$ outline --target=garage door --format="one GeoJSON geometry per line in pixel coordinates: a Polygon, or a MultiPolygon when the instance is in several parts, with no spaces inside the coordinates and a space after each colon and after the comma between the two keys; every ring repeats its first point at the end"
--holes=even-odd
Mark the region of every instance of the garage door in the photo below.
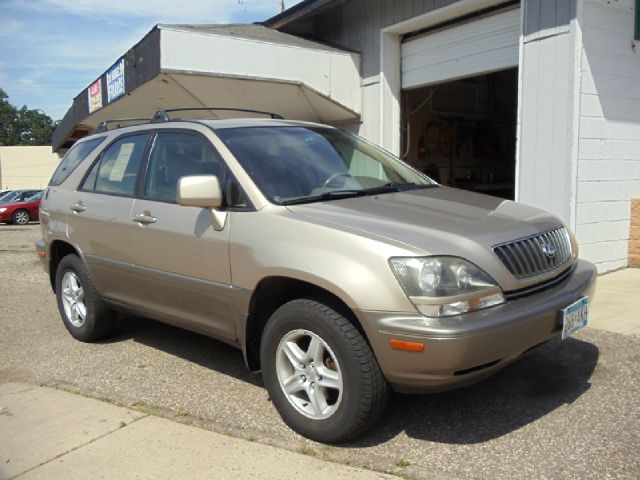
{"type": "Polygon", "coordinates": [[[514,67],[518,65],[520,26],[520,9],[515,9],[494,15],[407,40],[402,46],[402,89],[414,88],[445,81],[514,67]]]}

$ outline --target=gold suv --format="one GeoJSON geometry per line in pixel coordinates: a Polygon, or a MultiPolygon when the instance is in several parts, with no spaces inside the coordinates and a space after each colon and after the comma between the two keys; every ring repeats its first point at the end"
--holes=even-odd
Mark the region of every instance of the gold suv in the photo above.
{"type": "Polygon", "coordinates": [[[113,333],[116,310],[124,309],[216,338],[241,349],[249,369],[261,372],[274,405],[289,427],[316,441],[337,442],[352,439],[372,425],[384,411],[390,389],[406,392],[438,391],[469,384],[493,373],[535,347],[556,337],[564,339],[585,325],[596,274],[593,264],[579,259],[574,235],[557,217],[530,206],[442,186],[386,152],[356,136],[328,126],[279,119],[173,120],[163,111],[150,123],[112,129],[103,128],[76,143],[63,158],[40,204],[43,239],[37,242],[37,251],[50,277],[64,325],[76,339],[89,342],[113,333]]]}

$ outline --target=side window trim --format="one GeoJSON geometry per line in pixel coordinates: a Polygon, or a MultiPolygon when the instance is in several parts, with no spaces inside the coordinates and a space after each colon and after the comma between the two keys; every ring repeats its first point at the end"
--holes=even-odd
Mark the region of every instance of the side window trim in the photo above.
{"type": "MultiPolygon", "coordinates": [[[[242,186],[227,164],[226,160],[218,153],[222,159],[220,181],[223,192],[223,201],[224,199],[223,207],[226,211],[233,212],[252,212],[256,211],[255,205],[254,205],[242,186]],[[246,206],[242,207],[229,207],[226,203],[226,195],[224,189],[224,187],[227,182],[227,177],[234,181],[240,190],[246,201],[246,206]]],[[[208,127],[219,140],[224,143],[211,126],[208,127]]],[[[217,150],[212,144],[213,147],[217,150]]]]}
{"type": "Polygon", "coordinates": [[[151,160],[151,156],[154,150],[159,134],[159,130],[150,130],[151,137],[148,143],[143,159],[138,176],[136,187],[136,199],[145,199],[144,192],[149,166],[151,160]]]}
{"type": "Polygon", "coordinates": [[[95,185],[97,177],[97,170],[99,170],[103,155],[103,153],[101,153],[92,164],[85,174],[79,186],[79,191],[86,191],[93,192],[95,189],[95,185]],[[94,169],[96,169],[96,174],[93,179],[93,183],[89,188],[85,188],[85,183],[91,174],[93,173],[94,169]]]}

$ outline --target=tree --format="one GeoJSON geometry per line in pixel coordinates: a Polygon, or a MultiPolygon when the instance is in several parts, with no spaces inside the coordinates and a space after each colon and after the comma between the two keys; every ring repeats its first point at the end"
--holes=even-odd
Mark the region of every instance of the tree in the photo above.
{"type": "Polygon", "coordinates": [[[18,109],[9,103],[7,94],[0,87],[0,145],[10,146],[15,145],[51,145],[51,135],[58,122],[54,122],[50,117],[40,110],[34,109],[28,109],[25,105],[18,109]]]}
{"type": "Polygon", "coordinates": [[[19,140],[15,135],[15,131],[16,109],[8,101],[8,97],[4,91],[0,87],[0,145],[16,145],[19,140]]]}

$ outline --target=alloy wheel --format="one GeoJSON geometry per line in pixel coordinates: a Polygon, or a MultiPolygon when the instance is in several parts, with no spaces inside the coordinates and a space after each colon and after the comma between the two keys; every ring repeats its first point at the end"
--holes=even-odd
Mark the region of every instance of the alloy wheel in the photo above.
{"type": "Polygon", "coordinates": [[[307,417],[316,420],[321,420],[331,417],[337,410],[342,399],[343,387],[343,379],[339,364],[336,357],[327,343],[319,336],[311,331],[299,329],[287,333],[279,343],[276,353],[276,371],[279,383],[287,399],[296,410],[307,417]]]}
{"type": "Polygon", "coordinates": [[[29,221],[29,215],[27,212],[23,211],[17,211],[14,218],[15,223],[19,224],[20,225],[24,225],[28,223],[29,221]]]}
{"type": "Polygon", "coordinates": [[[65,313],[70,323],[75,327],[82,327],[85,321],[87,311],[84,299],[84,290],[78,276],[72,271],[66,271],[62,280],[62,301],[65,313]]]}

